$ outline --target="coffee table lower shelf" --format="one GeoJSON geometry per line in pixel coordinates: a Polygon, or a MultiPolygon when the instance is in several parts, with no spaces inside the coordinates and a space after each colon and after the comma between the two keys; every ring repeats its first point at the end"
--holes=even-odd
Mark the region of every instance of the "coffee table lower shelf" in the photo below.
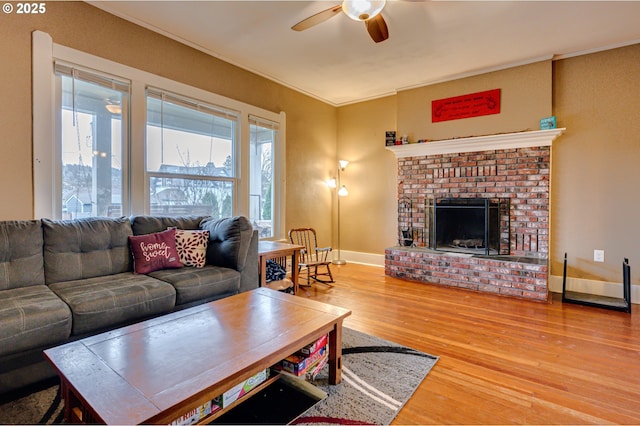
{"type": "Polygon", "coordinates": [[[209,415],[206,416],[195,424],[208,424],[227,412],[244,402],[255,395],[256,395],[262,390],[270,385],[279,379],[282,373],[277,373],[269,372],[270,376],[262,383],[243,396],[226,407],[217,410],[209,415]]]}

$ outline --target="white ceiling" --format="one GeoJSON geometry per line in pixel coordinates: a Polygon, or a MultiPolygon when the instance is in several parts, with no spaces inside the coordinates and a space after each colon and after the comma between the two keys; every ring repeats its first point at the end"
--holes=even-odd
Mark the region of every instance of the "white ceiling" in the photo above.
{"type": "Polygon", "coordinates": [[[296,32],[289,28],[308,16],[340,3],[340,1],[237,1],[89,1],[95,6],[201,50],[214,56],[337,106],[391,94],[399,90],[560,56],[567,56],[640,42],[640,2],[582,1],[567,2],[549,1],[388,1],[383,14],[389,29],[390,39],[378,44],[370,39],[363,24],[352,20],[342,13],[306,31],[296,32]]]}

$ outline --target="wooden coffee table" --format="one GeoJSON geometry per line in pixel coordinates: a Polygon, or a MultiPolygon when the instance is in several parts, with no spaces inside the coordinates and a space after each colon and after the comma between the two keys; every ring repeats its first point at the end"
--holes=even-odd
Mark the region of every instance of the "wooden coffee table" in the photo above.
{"type": "MultiPolygon", "coordinates": [[[[167,424],[189,411],[209,401],[262,370],[268,368],[324,334],[329,334],[329,382],[335,385],[341,381],[341,359],[342,321],[352,313],[345,309],[264,288],[254,290],[45,350],[45,356],[58,372],[61,380],[61,390],[65,403],[65,419],[72,422],[116,424],[167,424]]],[[[202,420],[211,421],[219,412],[202,420]]]]}

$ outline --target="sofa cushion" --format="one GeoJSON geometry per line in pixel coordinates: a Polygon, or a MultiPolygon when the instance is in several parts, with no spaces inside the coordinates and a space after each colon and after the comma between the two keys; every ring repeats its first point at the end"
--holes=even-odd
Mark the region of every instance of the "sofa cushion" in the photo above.
{"type": "Polygon", "coordinates": [[[127,236],[132,235],[131,225],[128,219],[124,218],[93,218],[58,221],[43,219],[45,279],[47,284],[115,274],[124,272],[131,271],[131,258],[127,236]]]}
{"type": "Polygon", "coordinates": [[[233,269],[226,268],[215,266],[206,266],[203,268],[185,267],[178,270],[168,270],[156,271],[149,274],[150,276],[169,283],[175,287],[176,291],[176,305],[180,305],[192,302],[198,300],[210,300],[238,293],[240,286],[240,273],[233,269]]]}
{"type": "Polygon", "coordinates": [[[37,285],[44,285],[43,250],[43,237],[41,221],[6,221],[0,222],[0,290],[37,285]]]}
{"type": "Polygon", "coordinates": [[[150,234],[137,236],[129,236],[130,247],[134,258],[134,272],[140,274],[144,274],[158,270],[170,268],[181,268],[183,265],[180,260],[176,246],[176,229],[171,229],[162,232],[158,232],[150,234]]]}
{"type": "Polygon", "coordinates": [[[175,229],[175,236],[176,246],[180,259],[184,266],[192,266],[198,268],[204,267],[206,263],[206,254],[209,238],[209,232],[205,230],[189,230],[175,229]]]}
{"type": "Polygon", "coordinates": [[[175,290],[170,284],[150,277],[146,275],[138,275],[131,272],[50,284],[51,290],[67,303],[71,309],[73,318],[72,335],[78,335],[107,328],[112,328],[117,325],[139,319],[171,311],[175,304],[175,290]]]}
{"type": "Polygon", "coordinates": [[[72,323],[71,313],[68,306],[45,285],[38,285],[1,291],[0,305],[0,356],[36,348],[50,346],[62,343],[70,336],[72,323]]]}
{"type": "Polygon", "coordinates": [[[216,219],[211,218],[205,219],[200,223],[200,228],[204,230],[208,230],[210,234],[210,239],[207,251],[207,264],[220,266],[235,269],[241,272],[244,268],[253,232],[253,227],[247,218],[243,216],[238,216],[230,218],[216,219]]]}
{"type": "Polygon", "coordinates": [[[199,229],[200,222],[209,216],[194,216],[174,217],[152,216],[135,216],[131,218],[131,222],[134,235],[143,235],[163,231],[169,228],[174,228],[188,230],[195,230],[199,229]]]}

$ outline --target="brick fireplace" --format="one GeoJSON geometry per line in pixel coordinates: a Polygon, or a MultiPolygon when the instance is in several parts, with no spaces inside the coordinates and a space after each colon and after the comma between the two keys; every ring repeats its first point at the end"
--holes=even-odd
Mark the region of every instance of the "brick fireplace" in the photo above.
{"type": "Polygon", "coordinates": [[[537,300],[546,300],[548,296],[549,198],[551,163],[551,144],[565,129],[551,129],[431,142],[386,147],[395,153],[398,159],[398,245],[385,250],[385,274],[395,277],[537,300]],[[473,200],[492,199],[505,200],[508,207],[500,213],[499,249],[491,253],[466,249],[460,250],[434,246],[433,237],[434,203],[445,198],[449,203],[468,204],[473,200]]]}

